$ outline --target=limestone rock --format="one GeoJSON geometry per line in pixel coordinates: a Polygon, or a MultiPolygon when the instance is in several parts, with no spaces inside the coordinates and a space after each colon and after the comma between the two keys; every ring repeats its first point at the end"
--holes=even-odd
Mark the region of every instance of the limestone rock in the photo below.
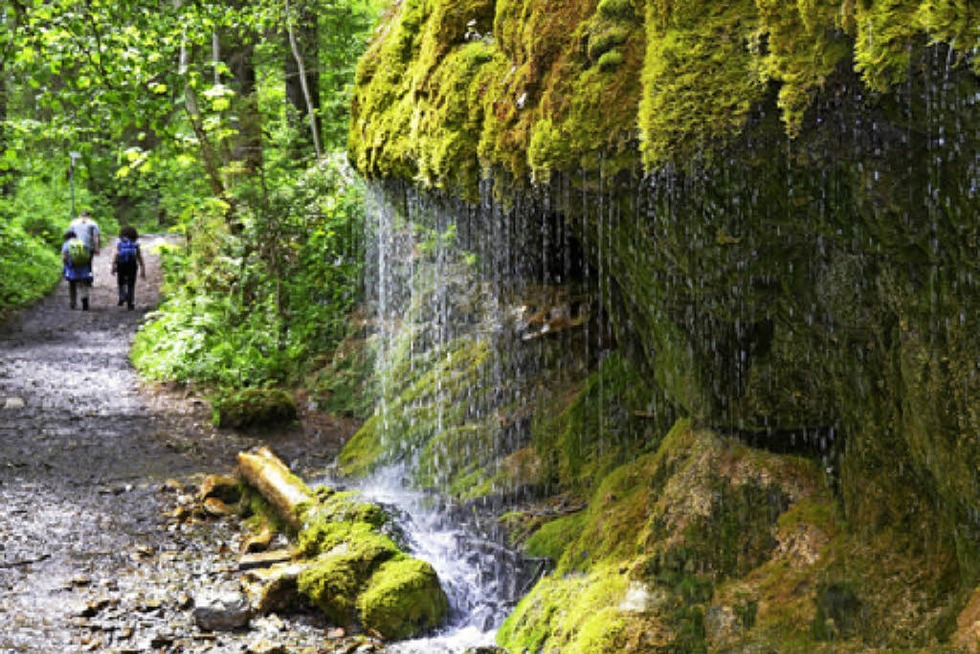
{"type": "Polygon", "coordinates": [[[195,607],[193,613],[196,624],[202,631],[229,631],[247,627],[252,617],[252,610],[247,598],[238,590],[224,589],[206,593],[195,600],[195,607]]]}

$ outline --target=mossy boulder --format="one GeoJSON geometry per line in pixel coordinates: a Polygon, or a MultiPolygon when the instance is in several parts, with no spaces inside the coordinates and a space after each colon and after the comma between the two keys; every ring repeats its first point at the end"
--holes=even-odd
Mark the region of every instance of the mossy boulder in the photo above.
{"type": "Polygon", "coordinates": [[[289,427],[295,423],[297,416],[297,409],[294,398],[287,392],[281,389],[270,389],[252,388],[232,392],[222,393],[212,399],[212,420],[216,426],[249,429],[265,429],[275,427],[289,427]]]}
{"type": "Polygon", "coordinates": [[[440,625],[448,613],[449,608],[445,593],[441,590],[436,572],[429,563],[418,559],[403,557],[388,560],[374,573],[357,601],[360,618],[365,628],[374,630],[391,639],[400,639],[431,630],[440,625]]]}
{"type": "Polygon", "coordinates": [[[499,643],[510,651],[626,652],[737,651],[767,647],[778,651],[863,652],[867,641],[913,643],[927,651],[929,640],[945,632],[958,607],[954,579],[926,565],[927,553],[906,550],[898,555],[887,541],[870,543],[847,534],[837,503],[828,490],[822,470],[803,458],[767,453],[681,422],[665,437],[658,450],[616,470],[605,479],[582,514],[557,520],[554,528],[545,527],[527,542],[538,552],[558,557],[555,571],[543,578],[508,618],[498,634],[499,643]],[[921,601],[944,607],[923,624],[914,602],[921,601]]]}
{"type": "Polygon", "coordinates": [[[404,554],[394,542],[367,523],[320,523],[301,532],[300,541],[305,553],[322,552],[299,573],[298,590],[336,623],[347,626],[358,626],[375,631],[386,638],[395,640],[415,636],[438,627],[448,615],[448,599],[431,564],[404,554]]]}
{"type": "Polygon", "coordinates": [[[378,505],[360,499],[358,493],[320,489],[317,502],[304,512],[304,525],[298,535],[299,549],[314,561],[299,573],[298,590],[337,624],[373,629],[388,639],[407,638],[437,627],[448,614],[448,600],[435,571],[428,563],[409,556],[382,530],[392,518],[378,505]]]}
{"type": "Polygon", "coordinates": [[[410,556],[383,530],[390,529],[391,516],[378,505],[364,501],[358,493],[349,491],[340,492],[325,486],[312,490],[266,447],[238,454],[240,475],[261,495],[263,505],[275,508],[275,512],[297,538],[300,558],[281,570],[282,575],[270,574],[266,579],[259,578],[265,585],[264,591],[258,592],[259,602],[270,606],[293,603],[289,596],[293,587],[311,604],[319,608],[333,623],[354,629],[368,627],[387,638],[405,638],[438,626],[448,614],[448,601],[433,567],[410,556]],[[417,607],[398,615],[393,614],[391,607],[417,607]],[[400,562],[397,567],[385,566],[392,561],[400,562]],[[370,590],[372,594],[366,598],[362,595],[370,590]]]}
{"type": "Polygon", "coordinates": [[[299,591],[321,609],[335,623],[347,626],[355,625],[358,618],[356,609],[358,598],[377,568],[385,561],[400,554],[400,550],[390,539],[369,529],[346,529],[343,538],[330,549],[317,556],[314,562],[301,572],[298,579],[299,591]]]}

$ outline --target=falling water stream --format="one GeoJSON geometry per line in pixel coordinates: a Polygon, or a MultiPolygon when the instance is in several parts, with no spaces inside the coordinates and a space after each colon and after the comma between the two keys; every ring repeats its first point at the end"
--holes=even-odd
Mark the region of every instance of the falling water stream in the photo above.
{"type": "Polygon", "coordinates": [[[446,625],[435,634],[389,645],[387,651],[403,654],[456,654],[473,648],[493,646],[496,630],[531,581],[529,567],[520,555],[500,545],[470,520],[463,518],[432,495],[410,489],[405,485],[406,473],[402,466],[391,466],[358,483],[357,488],[364,498],[385,507],[394,518],[398,538],[413,555],[431,564],[436,571],[449,601],[450,611],[446,625]]]}

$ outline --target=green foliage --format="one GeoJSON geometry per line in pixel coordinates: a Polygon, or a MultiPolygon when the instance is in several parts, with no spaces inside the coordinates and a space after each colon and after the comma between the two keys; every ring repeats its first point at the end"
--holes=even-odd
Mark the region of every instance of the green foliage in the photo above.
{"type": "Polygon", "coordinates": [[[376,359],[373,345],[359,332],[364,327],[351,321],[351,331],[340,346],[336,349],[330,362],[322,367],[314,366],[315,370],[307,384],[314,392],[320,409],[332,414],[351,417],[366,420],[374,410],[376,395],[376,380],[373,374],[376,359]]]}
{"type": "Polygon", "coordinates": [[[0,251],[3,255],[0,259],[0,312],[8,308],[24,305],[37,299],[52,288],[60,278],[62,267],[60,253],[49,245],[45,240],[29,233],[19,224],[7,222],[0,217],[0,251]]]}
{"type": "Polygon", "coordinates": [[[305,362],[336,347],[346,333],[346,317],[357,299],[362,187],[339,157],[325,160],[287,185],[280,186],[265,211],[245,211],[240,232],[233,235],[222,220],[226,206],[220,203],[201,206],[188,225],[188,248],[167,255],[167,300],[136,338],[132,358],[142,373],[150,377],[234,388],[286,383],[295,378],[305,362]]]}
{"type": "MultiPolygon", "coordinates": [[[[195,353],[207,353],[202,362],[154,362],[155,375],[243,383],[283,376],[306,351],[337,340],[352,293],[339,278],[351,274],[351,264],[324,265],[316,251],[336,262],[334,231],[359,201],[356,194],[335,196],[336,206],[325,202],[322,211],[335,217],[316,221],[308,232],[296,228],[305,208],[287,206],[292,202],[310,202],[317,173],[296,182],[313,157],[304,130],[283,90],[288,47],[278,35],[300,15],[312,16],[317,43],[306,49],[320,58],[305,62],[307,69],[320,71],[320,123],[326,148],[343,148],[355,63],[384,4],[378,0],[299,0],[291,4],[297,16],[286,17],[281,2],[227,3],[79,3],[59,1],[2,4],[0,79],[5,91],[0,109],[0,179],[5,215],[31,235],[55,245],[70,217],[68,175],[70,151],[76,207],[92,209],[105,234],[114,234],[123,223],[147,233],[176,228],[189,237],[187,278],[168,288],[175,314],[166,330],[195,353]],[[221,296],[233,275],[248,287],[302,268],[312,276],[287,289],[292,295],[270,302],[266,291],[244,312],[242,299],[221,296]],[[204,214],[225,220],[232,216],[255,227],[235,248],[200,248],[195,225],[204,214]],[[291,233],[281,234],[273,225],[272,238],[293,239],[264,253],[256,244],[274,215],[289,215],[291,233]],[[222,346],[208,342],[223,331],[221,320],[246,313],[248,324],[235,323],[239,336],[222,346]],[[242,83],[241,70],[213,57],[231,58],[245,52],[238,64],[256,69],[255,90],[242,83]],[[264,131],[271,138],[258,145],[262,153],[240,148],[249,136],[264,131]],[[248,267],[258,257],[255,271],[235,271],[229,261],[201,262],[215,253],[248,267]],[[241,364],[245,367],[235,381],[217,369],[241,364]],[[312,275],[326,275],[325,293],[315,293],[312,275]],[[312,295],[311,304],[331,304],[334,312],[300,306],[312,295]],[[267,335],[260,324],[270,316],[278,329],[267,335]],[[196,278],[218,273],[214,284],[197,284],[196,278]],[[221,51],[211,50],[214,36],[219,36],[221,51]],[[296,328],[292,341],[278,333],[296,328]],[[219,289],[217,298],[197,297],[219,289]],[[264,171],[249,166],[264,159],[264,171]]],[[[30,270],[9,272],[4,302],[36,297],[52,284],[30,270]]],[[[3,267],[19,265],[17,259],[4,258],[3,267]]],[[[14,230],[7,237],[20,242],[14,230]]]]}

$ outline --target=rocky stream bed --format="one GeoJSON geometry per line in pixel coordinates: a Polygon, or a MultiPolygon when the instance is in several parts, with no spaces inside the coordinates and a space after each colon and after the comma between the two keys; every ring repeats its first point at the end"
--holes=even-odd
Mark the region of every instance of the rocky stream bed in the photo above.
{"type": "Polygon", "coordinates": [[[138,280],[136,310],[117,306],[115,280],[108,271],[108,248],[96,259],[90,311],[70,310],[65,283],[47,299],[0,322],[0,570],[0,652],[169,652],[338,653],[382,651],[383,644],[366,636],[349,634],[326,623],[316,612],[252,615],[245,626],[231,629],[210,622],[209,609],[230,610],[240,592],[240,557],[245,536],[235,518],[207,515],[195,500],[198,485],[206,474],[231,472],[238,451],[267,443],[298,472],[323,469],[352,427],[324,416],[305,416],[300,426],[262,437],[212,428],[207,403],[187,392],[142,384],[127,357],[133,333],[159,300],[160,264],[153,247],[159,238],[143,238],[148,278],[138,280]]]}

